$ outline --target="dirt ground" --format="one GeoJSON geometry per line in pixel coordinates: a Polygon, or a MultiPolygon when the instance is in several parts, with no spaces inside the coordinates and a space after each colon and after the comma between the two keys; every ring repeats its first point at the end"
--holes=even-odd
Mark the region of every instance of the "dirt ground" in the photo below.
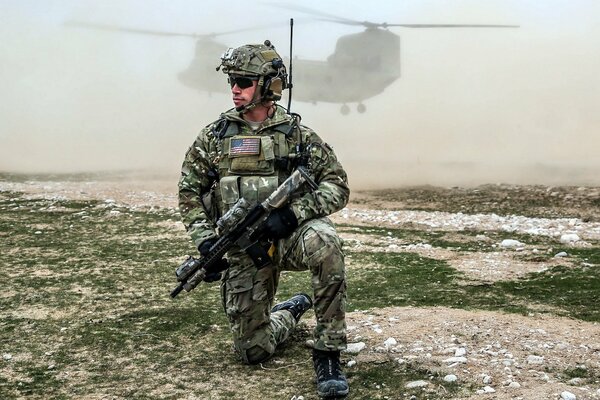
{"type": "MultiPolygon", "coordinates": [[[[348,313],[349,339],[351,343],[365,343],[365,349],[347,357],[357,363],[392,359],[400,363],[416,363],[441,376],[456,376],[457,383],[474,386],[479,392],[471,398],[502,399],[550,399],[573,398],[562,392],[568,391],[580,399],[600,399],[600,381],[584,382],[576,377],[566,381],[558,373],[566,370],[595,371],[600,371],[600,324],[545,314],[520,315],[496,312],[460,310],[440,307],[434,308],[394,307],[369,311],[353,311],[348,313]]],[[[556,238],[564,234],[576,234],[581,239],[571,244],[576,247],[585,247],[600,239],[600,189],[587,187],[577,188],[519,187],[492,185],[471,189],[454,189],[417,188],[354,193],[348,207],[332,217],[336,223],[369,227],[388,228],[409,226],[425,230],[456,231],[455,242],[468,230],[527,233],[556,238]],[[527,217],[519,214],[518,203],[528,203],[530,212],[527,217]],[[488,208],[481,207],[482,202],[487,202],[488,208]]],[[[544,263],[527,261],[526,257],[515,258],[515,254],[536,255],[537,248],[524,244],[508,251],[496,242],[497,251],[479,252],[458,252],[451,249],[382,238],[377,240],[361,233],[344,232],[342,236],[347,246],[356,251],[376,249],[393,252],[417,252],[431,258],[443,260],[473,279],[486,282],[515,278],[553,266],[559,261],[553,257],[544,263]]],[[[127,205],[133,208],[176,207],[176,177],[155,177],[151,179],[140,179],[136,176],[118,176],[110,178],[77,181],[45,180],[0,182],[0,189],[24,192],[33,197],[76,199],[95,199],[127,205]]],[[[490,237],[480,234],[477,240],[490,242],[490,237]]],[[[432,383],[422,380],[424,394],[432,383]]]]}

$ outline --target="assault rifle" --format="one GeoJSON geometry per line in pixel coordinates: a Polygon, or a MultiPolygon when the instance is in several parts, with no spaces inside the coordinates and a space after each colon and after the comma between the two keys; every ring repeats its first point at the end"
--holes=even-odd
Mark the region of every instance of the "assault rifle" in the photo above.
{"type": "Polygon", "coordinates": [[[270,264],[271,260],[266,250],[258,242],[264,238],[264,223],[273,210],[280,208],[288,203],[291,196],[303,183],[307,183],[315,191],[318,186],[303,167],[298,167],[264,202],[253,205],[241,197],[217,222],[218,233],[219,237],[206,255],[200,258],[189,257],[176,269],[176,274],[179,285],[171,291],[170,295],[173,299],[184,289],[189,292],[202,282],[207,273],[212,271],[228,250],[235,246],[239,247],[250,256],[258,269],[262,268],[270,264]]]}

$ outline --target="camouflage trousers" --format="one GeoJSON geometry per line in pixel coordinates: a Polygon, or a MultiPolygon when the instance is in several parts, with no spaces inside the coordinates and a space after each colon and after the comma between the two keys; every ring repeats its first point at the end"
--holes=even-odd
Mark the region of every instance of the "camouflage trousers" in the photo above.
{"type": "Polygon", "coordinates": [[[228,254],[230,265],[221,283],[221,294],[224,308],[230,323],[235,348],[244,363],[254,364],[264,361],[274,354],[277,345],[286,340],[296,325],[296,321],[289,311],[283,310],[271,313],[274,299],[281,271],[310,271],[312,275],[312,282],[314,309],[316,317],[316,326],[314,330],[315,343],[314,347],[321,350],[343,350],[346,346],[346,328],[345,315],[346,289],[344,257],[340,238],[330,220],[326,218],[305,221],[290,237],[277,242],[272,266],[258,270],[248,255],[240,251],[234,251],[228,254]]]}

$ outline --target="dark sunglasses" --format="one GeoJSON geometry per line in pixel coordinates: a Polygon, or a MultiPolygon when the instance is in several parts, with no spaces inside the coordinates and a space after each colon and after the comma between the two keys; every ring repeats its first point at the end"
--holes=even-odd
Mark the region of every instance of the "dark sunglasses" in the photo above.
{"type": "Polygon", "coordinates": [[[229,75],[228,77],[228,81],[232,88],[236,85],[241,89],[245,89],[250,87],[253,86],[253,81],[255,81],[259,79],[258,77],[238,76],[234,75],[229,75]]]}

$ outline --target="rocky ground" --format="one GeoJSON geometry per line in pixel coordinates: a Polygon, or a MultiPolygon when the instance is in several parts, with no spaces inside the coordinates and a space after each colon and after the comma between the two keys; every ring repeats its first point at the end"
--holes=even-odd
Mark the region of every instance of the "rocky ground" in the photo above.
{"type": "MultiPolygon", "coordinates": [[[[600,399],[600,327],[598,323],[541,313],[522,315],[488,311],[472,311],[442,307],[392,307],[370,310],[350,310],[348,317],[350,350],[345,356],[348,371],[362,363],[395,362],[415,367],[431,378],[413,381],[409,385],[422,388],[423,398],[447,389],[432,382],[434,376],[442,376],[445,381],[472,388],[470,398],[505,399],[600,399]]],[[[430,258],[444,260],[472,280],[487,283],[520,277],[570,262],[568,254],[560,254],[552,245],[542,246],[521,242],[520,234],[552,239],[574,249],[598,246],[600,239],[600,189],[587,187],[560,187],[489,185],[471,189],[412,188],[384,191],[354,193],[349,206],[334,216],[333,220],[340,226],[363,227],[341,229],[343,240],[351,251],[417,252],[430,258]],[[454,242],[484,246],[486,251],[462,251],[458,248],[431,245],[423,241],[407,240],[384,234],[375,237],[368,233],[368,228],[393,229],[401,227],[428,232],[444,231],[454,242]],[[504,232],[507,238],[500,240],[490,232],[504,232]],[[549,256],[539,261],[537,255],[549,256]]],[[[137,179],[126,175],[65,181],[60,179],[15,179],[0,181],[0,191],[19,191],[35,197],[77,199],[94,199],[125,205],[133,209],[176,208],[176,178],[137,179]]],[[[349,268],[360,268],[350,257],[349,268]]],[[[589,268],[598,268],[598,264],[590,263],[589,268]]]]}

